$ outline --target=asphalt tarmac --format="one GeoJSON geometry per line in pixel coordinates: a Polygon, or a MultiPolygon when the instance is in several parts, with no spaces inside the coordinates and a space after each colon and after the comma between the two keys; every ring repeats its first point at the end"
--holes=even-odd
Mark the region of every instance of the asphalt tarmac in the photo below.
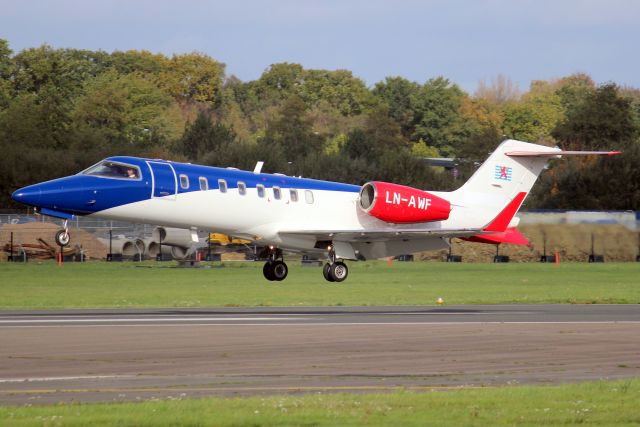
{"type": "Polygon", "coordinates": [[[349,392],[383,392],[401,389],[426,391],[451,388],[519,384],[543,384],[601,379],[640,377],[640,305],[494,305],[486,306],[394,307],[271,308],[239,308],[120,310],[0,311],[0,404],[37,404],[67,401],[118,401],[164,398],[178,399],[214,395],[230,396],[290,393],[349,392]]]}

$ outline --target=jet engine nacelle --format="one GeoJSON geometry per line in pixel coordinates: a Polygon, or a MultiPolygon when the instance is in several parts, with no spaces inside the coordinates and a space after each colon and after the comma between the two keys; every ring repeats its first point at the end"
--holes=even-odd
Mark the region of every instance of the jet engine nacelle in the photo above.
{"type": "Polygon", "coordinates": [[[360,208],[369,215],[384,221],[392,223],[415,223],[439,221],[448,219],[452,207],[448,201],[427,192],[410,187],[390,183],[374,181],[364,184],[361,189],[359,200],[360,208]]]}

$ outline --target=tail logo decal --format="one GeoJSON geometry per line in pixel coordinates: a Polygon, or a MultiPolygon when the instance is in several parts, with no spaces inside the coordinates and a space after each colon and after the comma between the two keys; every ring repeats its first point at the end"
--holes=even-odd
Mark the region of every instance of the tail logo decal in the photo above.
{"type": "Polygon", "coordinates": [[[512,179],[512,173],[513,169],[511,167],[496,165],[495,168],[495,173],[494,178],[497,180],[511,181],[512,179]]]}

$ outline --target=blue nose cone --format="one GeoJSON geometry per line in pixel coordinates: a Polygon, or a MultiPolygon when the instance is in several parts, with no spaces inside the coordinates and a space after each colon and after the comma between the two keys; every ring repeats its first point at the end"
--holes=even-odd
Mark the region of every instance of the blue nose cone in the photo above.
{"type": "Polygon", "coordinates": [[[41,198],[41,189],[38,185],[34,185],[19,189],[12,194],[12,199],[20,203],[33,206],[38,206],[41,198]]]}

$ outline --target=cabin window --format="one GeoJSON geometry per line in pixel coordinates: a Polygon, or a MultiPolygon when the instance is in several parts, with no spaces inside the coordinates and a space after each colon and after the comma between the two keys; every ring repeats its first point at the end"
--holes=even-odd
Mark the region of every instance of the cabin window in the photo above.
{"type": "Polygon", "coordinates": [[[296,189],[290,189],[290,200],[293,202],[297,202],[298,200],[298,193],[296,189]]]}
{"type": "Polygon", "coordinates": [[[280,200],[281,198],[281,191],[280,187],[274,186],[273,189],[273,195],[275,200],[280,200]]]}
{"type": "Polygon", "coordinates": [[[218,181],[219,189],[221,193],[226,193],[227,191],[227,184],[226,180],[222,179],[219,179],[218,181]]]}
{"type": "Polygon", "coordinates": [[[246,193],[246,185],[244,182],[240,181],[237,184],[238,190],[238,194],[241,195],[245,195],[246,193]]]}
{"type": "Polygon", "coordinates": [[[190,188],[189,187],[189,180],[187,175],[181,174],[180,177],[180,182],[181,188],[186,189],[190,188]]]}
{"type": "Polygon", "coordinates": [[[310,190],[305,190],[305,197],[306,203],[310,204],[314,203],[314,196],[312,191],[310,190]]]}
{"type": "Polygon", "coordinates": [[[103,161],[83,171],[82,174],[112,178],[137,179],[140,180],[140,170],[137,166],[131,165],[110,161],[103,161]]]}
{"type": "Polygon", "coordinates": [[[257,193],[259,197],[263,198],[265,195],[265,189],[264,185],[260,184],[258,184],[257,187],[257,193]]]}
{"type": "Polygon", "coordinates": [[[208,182],[207,178],[203,177],[199,177],[200,190],[205,191],[209,190],[208,189],[208,182]]]}

